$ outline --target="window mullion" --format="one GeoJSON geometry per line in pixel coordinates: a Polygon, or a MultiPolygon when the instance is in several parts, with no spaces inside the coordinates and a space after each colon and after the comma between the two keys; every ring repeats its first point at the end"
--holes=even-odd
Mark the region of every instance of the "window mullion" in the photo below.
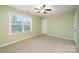
{"type": "Polygon", "coordinates": [[[24,32],[24,24],[22,19],[22,32],[24,32]]]}

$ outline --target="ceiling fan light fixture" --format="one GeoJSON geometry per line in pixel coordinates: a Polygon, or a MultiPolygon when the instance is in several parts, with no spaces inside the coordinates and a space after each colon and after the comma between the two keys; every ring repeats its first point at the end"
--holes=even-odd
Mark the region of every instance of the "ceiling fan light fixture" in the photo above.
{"type": "Polygon", "coordinates": [[[46,11],[44,11],[44,14],[46,14],[46,11]]]}

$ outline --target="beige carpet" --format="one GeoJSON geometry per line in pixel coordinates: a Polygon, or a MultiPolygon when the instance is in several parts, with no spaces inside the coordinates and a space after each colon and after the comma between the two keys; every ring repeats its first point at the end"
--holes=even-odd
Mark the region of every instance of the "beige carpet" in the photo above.
{"type": "Polygon", "coordinates": [[[7,53],[76,53],[77,51],[73,41],[71,40],[64,39],[60,38],[53,37],[45,35],[41,35],[25,40],[22,41],[8,46],[0,48],[0,52],[7,53]]]}

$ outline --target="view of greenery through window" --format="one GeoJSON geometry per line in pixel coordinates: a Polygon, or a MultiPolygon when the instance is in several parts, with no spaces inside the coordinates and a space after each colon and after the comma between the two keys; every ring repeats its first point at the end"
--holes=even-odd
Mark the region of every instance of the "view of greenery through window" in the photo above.
{"type": "Polygon", "coordinates": [[[32,28],[31,29],[32,24],[30,23],[32,23],[32,19],[29,17],[22,16],[12,15],[11,18],[11,31],[12,33],[23,32],[30,32],[32,28]]]}

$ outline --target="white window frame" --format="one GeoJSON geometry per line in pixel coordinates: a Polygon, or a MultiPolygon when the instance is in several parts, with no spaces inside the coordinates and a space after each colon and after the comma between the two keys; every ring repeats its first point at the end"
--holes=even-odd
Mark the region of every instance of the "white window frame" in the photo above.
{"type": "MultiPolygon", "coordinates": [[[[9,12],[9,35],[13,35],[17,34],[24,33],[32,32],[32,17],[23,15],[16,13],[9,12]],[[10,31],[12,30],[11,25],[12,25],[11,22],[12,15],[22,16],[27,18],[27,17],[31,19],[31,23],[30,24],[31,28],[30,31],[24,31],[24,26],[23,25],[24,25],[22,21],[22,31],[23,32],[19,32],[13,33],[10,31]]],[[[18,23],[18,25],[19,25],[19,24],[18,23]]]]}

